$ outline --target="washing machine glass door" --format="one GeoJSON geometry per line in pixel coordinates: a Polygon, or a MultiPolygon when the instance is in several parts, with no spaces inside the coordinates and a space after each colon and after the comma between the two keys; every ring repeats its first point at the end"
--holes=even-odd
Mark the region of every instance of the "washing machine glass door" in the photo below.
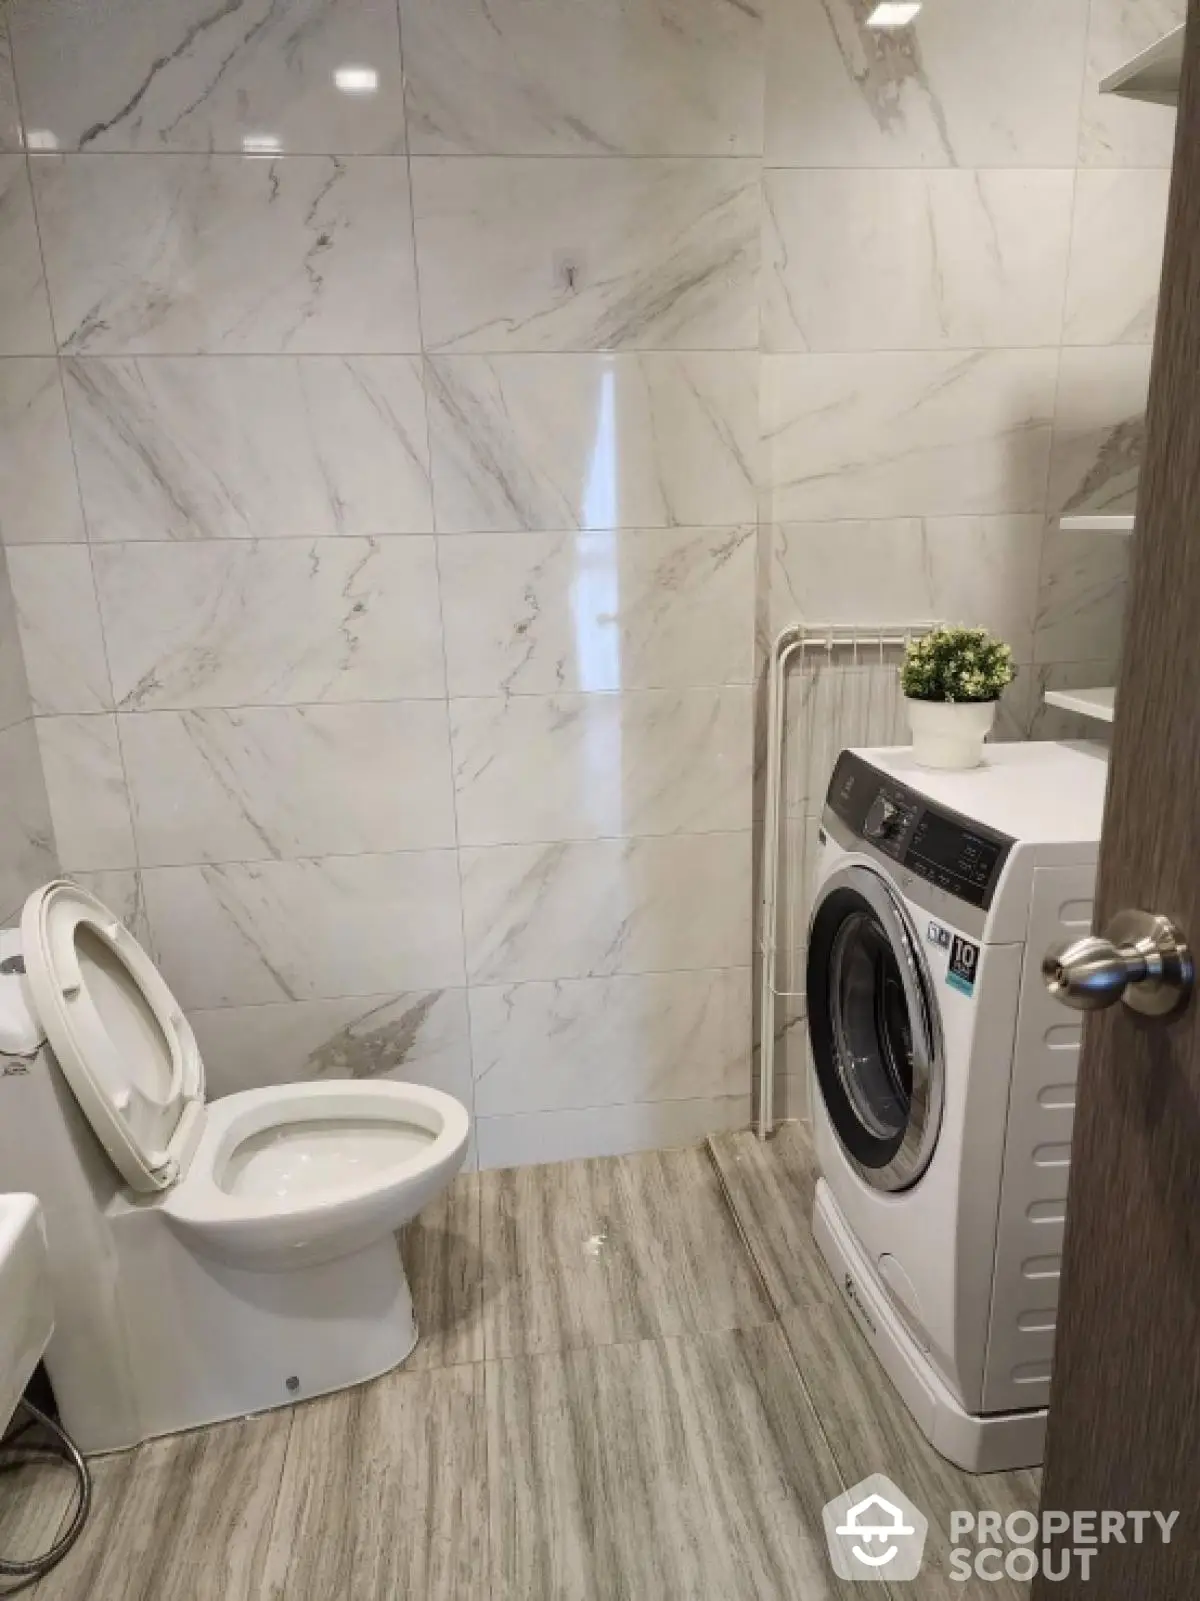
{"type": "Polygon", "coordinates": [[[886,878],[867,866],[850,865],[833,874],[821,890],[810,921],[807,972],[809,1030],[817,1080],[831,1123],[859,1174],[874,1187],[892,1192],[913,1185],[930,1162],[940,1125],[944,1088],[944,1070],[938,1019],[929,974],[909,918],[886,878]]]}

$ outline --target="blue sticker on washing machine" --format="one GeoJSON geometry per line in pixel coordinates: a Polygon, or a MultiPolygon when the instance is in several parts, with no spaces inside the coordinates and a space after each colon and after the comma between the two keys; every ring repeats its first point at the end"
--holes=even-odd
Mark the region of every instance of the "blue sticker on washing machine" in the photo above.
{"type": "Polygon", "coordinates": [[[949,960],[946,983],[968,997],[973,996],[978,966],[979,946],[959,936],[954,936],[949,960]]]}

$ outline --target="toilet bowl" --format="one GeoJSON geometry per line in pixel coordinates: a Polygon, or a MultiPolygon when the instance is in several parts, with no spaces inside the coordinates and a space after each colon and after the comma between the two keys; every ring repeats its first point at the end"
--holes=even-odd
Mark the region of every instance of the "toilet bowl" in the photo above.
{"type": "Polygon", "coordinates": [[[186,1176],[164,1194],[161,1210],[180,1236],[198,1250],[232,1266],[284,1269],[321,1263],[357,1251],[410,1220],[438,1193],[461,1164],[469,1131],[466,1110],[452,1098],[435,1090],[394,1082],[333,1081],[280,1086],[237,1093],[210,1105],[186,1176]]]}
{"type": "Polygon", "coordinates": [[[157,1435],[283,1405],[374,1377],[408,1357],[418,1335],[395,1233],[448,1184],[465,1158],[470,1123],[464,1107],[441,1091],[388,1080],[296,1083],[246,1091],[206,1104],[200,1051],[182,1010],[144,949],[103,904],[69,881],[55,881],[28,898],[19,929],[0,932],[0,1187],[37,1193],[46,1215],[58,1328],[46,1359],[65,1425],[85,1451],[114,1450],[157,1435]]]}

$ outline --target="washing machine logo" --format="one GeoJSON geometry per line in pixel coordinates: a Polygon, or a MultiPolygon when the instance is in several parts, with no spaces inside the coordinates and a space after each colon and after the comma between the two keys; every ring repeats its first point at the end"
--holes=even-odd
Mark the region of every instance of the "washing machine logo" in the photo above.
{"type": "Polygon", "coordinates": [[[874,1336],[877,1332],[876,1326],[858,1291],[857,1286],[851,1274],[846,1273],[843,1281],[845,1293],[859,1315],[874,1336]]]}
{"type": "Polygon", "coordinates": [[[833,1569],[840,1579],[866,1581],[911,1580],[920,1570],[928,1527],[927,1519],[893,1482],[881,1474],[874,1474],[823,1507],[823,1518],[833,1569]]]}

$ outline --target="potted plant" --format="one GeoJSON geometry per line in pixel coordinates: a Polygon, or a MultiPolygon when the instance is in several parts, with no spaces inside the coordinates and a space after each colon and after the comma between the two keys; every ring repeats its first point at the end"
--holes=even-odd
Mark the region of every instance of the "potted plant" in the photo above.
{"type": "Polygon", "coordinates": [[[940,769],[967,769],[981,764],[983,743],[992,728],[998,697],[1014,677],[1010,647],[982,628],[940,627],[908,645],[900,675],[912,734],[914,759],[919,765],[940,769]]]}

